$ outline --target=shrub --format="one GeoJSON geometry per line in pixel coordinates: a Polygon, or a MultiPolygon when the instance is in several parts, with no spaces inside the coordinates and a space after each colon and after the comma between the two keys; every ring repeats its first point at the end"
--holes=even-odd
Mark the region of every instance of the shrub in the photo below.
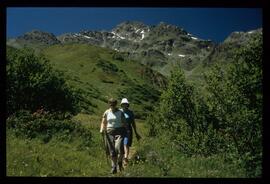
{"type": "Polygon", "coordinates": [[[115,73],[119,71],[117,70],[119,70],[117,66],[109,61],[103,60],[104,59],[99,59],[97,64],[95,65],[100,68],[105,72],[108,73],[115,73]]]}
{"type": "Polygon", "coordinates": [[[245,47],[237,51],[234,57],[234,62],[225,70],[220,66],[215,66],[206,76],[206,80],[207,84],[206,89],[208,90],[207,103],[213,117],[216,120],[218,127],[224,129],[224,131],[230,139],[227,143],[236,148],[237,159],[241,160],[247,172],[247,175],[252,177],[256,176],[260,176],[261,172],[262,152],[262,37],[256,37],[248,43],[245,47]]]}
{"type": "Polygon", "coordinates": [[[205,90],[198,93],[195,87],[187,82],[181,69],[177,69],[172,72],[170,80],[167,89],[162,92],[159,106],[148,117],[146,121],[149,127],[149,136],[161,136],[165,135],[169,136],[176,146],[178,150],[188,155],[198,154],[207,156],[221,152],[226,153],[227,159],[242,165],[246,170],[247,177],[257,177],[261,175],[262,161],[262,37],[257,37],[244,47],[235,52],[234,58],[235,62],[227,65],[226,67],[220,64],[213,67],[205,76],[206,83],[205,90]]]}
{"type": "Polygon", "coordinates": [[[29,110],[33,112],[41,106],[52,111],[56,111],[76,113],[77,109],[78,100],[77,98],[78,94],[75,90],[68,86],[63,77],[63,73],[53,70],[49,63],[47,59],[42,56],[36,56],[32,50],[28,49],[20,50],[16,50],[9,48],[7,50],[7,92],[6,90],[7,98],[7,111],[8,115],[13,113],[18,110],[23,109],[29,110]]]}
{"type": "Polygon", "coordinates": [[[169,80],[168,88],[162,93],[160,103],[160,109],[159,109],[161,117],[165,123],[162,127],[168,129],[178,129],[176,120],[180,119],[184,119],[189,125],[193,132],[194,128],[195,130],[196,122],[197,118],[196,120],[197,115],[195,109],[194,89],[191,85],[186,82],[183,71],[182,70],[178,68],[172,72],[170,82],[169,80]]]}
{"type": "Polygon", "coordinates": [[[116,60],[123,61],[125,60],[122,54],[115,52],[117,53],[114,53],[112,58],[116,60]]]}
{"type": "Polygon", "coordinates": [[[85,128],[80,124],[71,120],[64,116],[59,116],[59,114],[36,114],[38,115],[32,114],[30,111],[22,110],[16,112],[7,119],[7,128],[13,130],[16,136],[18,136],[31,139],[35,138],[39,138],[46,143],[53,137],[51,136],[56,136],[62,141],[68,141],[68,142],[72,141],[75,137],[79,137],[83,140],[82,145],[89,146],[91,143],[92,136],[91,131],[85,128]]]}

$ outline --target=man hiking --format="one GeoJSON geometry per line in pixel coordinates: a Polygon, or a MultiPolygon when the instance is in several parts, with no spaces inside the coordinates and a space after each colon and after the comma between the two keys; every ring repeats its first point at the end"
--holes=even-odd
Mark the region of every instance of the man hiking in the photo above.
{"type": "Polygon", "coordinates": [[[123,140],[127,130],[126,128],[126,124],[125,120],[124,113],[121,111],[116,107],[118,101],[112,98],[107,102],[110,106],[110,108],[105,111],[103,115],[101,123],[100,132],[101,133],[105,136],[105,141],[111,157],[112,168],[111,173],[113,174],[117,173],[117,165],[118,165],[120,172],[123,168],[122,162],[123,158],[124,150],[123,140]]]}
{"type": "Polygon", "coordinates": [[[123,98],[121,102],[121,105],[122,109],[119,109],[124,112],[125,120],[126,118],[127,128],[127,133],[124,139],[124,149],[125,153],[124,158],[124,165],[126,166],[128,162],[129,150],[132,144],[132,136],[133,138],[132,127],[133,127],[137,139],[138,141],[141,137],[137,132],[136,125],[135,123],[133,111],[129,110],[129,103],[127,99],[128,98],[123,98]]]}

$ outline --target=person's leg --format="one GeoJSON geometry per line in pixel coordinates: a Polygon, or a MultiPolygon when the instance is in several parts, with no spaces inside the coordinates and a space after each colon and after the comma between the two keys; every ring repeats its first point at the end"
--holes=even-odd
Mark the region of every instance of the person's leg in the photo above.
{"type": "Polygon", "coordinates": [[[112,156],[111,159],[112,168],[111,173],[114,174],[117,172],[117,157],[116,156],[112,156]]]}
{"type": "Polygon", "coordinates": [[[125,147],[125,153],[123,161],[124,166],[127,166],[128,162],[128,160],[129,148],[126,144],[125,147]]]}
{"type": "Polygon", "coordinates": [[[123,154],[119,154],[118,158],[118,162],[119,170],[122,171],[123,167],[123,159],[124,155],[123,154]]]}
{"type": "Polygon", "coordinates": [[[124,158],[128,158],[129,152],[128,139],[128,137],[125,137],[124,140],[124,158]]]}
{"type": "Polygon", "coordinates": [[[115,147],[118,153],[118,160],[119,170],[121,171],[123,167],[122,164],[124,153],[123,136],[121,135],[117,135],[117,137],[115,141],[115,147]]]}
{"type": "Polygon", "coordinates": [[[124,166],[127,166],[128,160],[127,158],[129,150],[127,145],[128,143],[128,136],[125,136],[124,139],[124,157],[123,162],[124,166]]]}
{"type": "Polygon", "coordinates": [[[128,141],[126,147],[127,145],[127,154],[125,158],[129,159],[129,156],[130,148],[132,144],[132,140],[133,136],[132,133],[133,133],[131,129],[129,136],[128,134],[128,141]]]}
{"type": "Polygon", "coordinates": [[[107,137],[106,142],[109,149],[110,154],[111,158],[111,164],[112,168],[111,173],[114,174],[117,172],[117,154],[114,146],[115,144],[114,136],[110,134],[107,134],[107,137]]]}

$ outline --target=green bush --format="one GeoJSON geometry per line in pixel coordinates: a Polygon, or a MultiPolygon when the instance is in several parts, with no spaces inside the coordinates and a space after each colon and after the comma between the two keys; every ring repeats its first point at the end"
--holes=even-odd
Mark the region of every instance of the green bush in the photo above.
{"type": "Polygon", "coordinates": [[[166,133],[170,138],[177,146],[179,151],[188,155],[198,154],[199,155],[209,155],[217,153],[220,146],[219,145],[221,141],[218,138],[217,132],[212,128],[214,127],[208,125],[208,123],[202,113],[205,113],[203,106],[204,102],[197,93],[192,85],[187,82],[182,71],[178,68],[172,72],[168,87],[162,94],[159,106],[155,109],[154,113],[150,114],[147,119],[147,123],[149,128],[149,136],[165,135],[164,131],[167,130],[168,132],[166,133]]]}
{"type": "Polygon", "coordinates": [[[161,127],[168,129],[177,130],[178,132],[178,127],[176,126],[179,124],[174,122],[180,118],[185,120],[189,125],[192,130],[192,132],[195,128],[196,120],[197,115],[195,109],[194,89],[191,85],[186,82],[183,71],[179,68],[175,69],[177,70],[172,71],[170,80],[168,86],[168,88],[162,93],[160,103],[160,109],[161,118],[164,120],[165,124],[161,127]]]}
{"type": "Polygon", "coordinates": [[[117,52],[115,53],[114,53],[112,58],[116,60],[122,61],[126,60],[125,59],[122,54],[121,54],[117,52]]]}
{"type": "Polygon", "coordinates": [[[42,56],[36,56],[33,51],[29,49],[17,50],[7,47],[7,65],[6,69],[7,73],[7,111],[8,115],[13,113],[18,110],[23,109],[29,110],[33,112],[42,106],[46,109],[50,109],[50,111],[56,111],[76,113],[78,109],[77,106],[78,102],[77,98],[79,94],[73,89],[67,85],[64,78],[63,73],[53,70],[49,63],[47,59],[42,56]]]}
{"type": "Polygon", "coordinates": [[[95,65],[100,68],[105,72],[108,73],[114,73],[119,71],[117,70],[119,70],[117,66],[109,61],[103,60],[104,59],[99,59],[97,64],[95,65]]]}
{"type": "Polygon", "coordinates": [[[67,118],[66,116],[57,114],[32,114],[30,111],[22,110],[16,112],[7,119],[7,128],[13,130],[16,136],[18,136],[31,139],[36,138],[40,138],[43,142],[47,143],[53,136],[57,136],[61,141],[68,141],[68,142],[72,141],[75,137],[79,137],[83,140],[82,145],[87,146],[91,144],[92,135],[90,131],[82,126],[82,125],[67,118]]]}
{"type": "Polygon", "coordinates": [[[206,85],[203,90],[196,88],[187,82],[182,71],[178,68],[173,71],[167,88],[162,93],[159,106],[155,108],[154,112],[148,116],[147,121],[149,128],[149,136],[159,136],[168,135],[181,152],[191,156],[195,154],[209,156],[221,152],[227,154],[227,159],[242,165],[246,170],[247,177],[257,177],[261,175],[262,161],[262,37],[257,37],[244,47],[235,52],[234,62],[226,66],[219,64],[215,66],[205,75],[206,85]]]}
{"type": "Polygon", "coordinates": [[[234,57],[234,62],[225,70],[220,66],[215,66],[206,76],[206,81],[207,83],[206,88],[208,92],[207,99],[207,105],[211,112],[212,117],[216,120],[217,127],[223,130],[230,140],[226,143],[234,147],[236,151],[236,158],[240,160],[245,168],[248,176],[257,177],[261,175],[262,161],[262,99],[262,37],[256,37],[243,48],[237,51],[234,57]]]}
{"type": "Polygon", "coordinates": [[[147,136],[151,137],[155,137],[159,135],[160,135],[161,128],[160,128],[161,116],[158,111],[156,107],[155,110],[153,112],[149,113],[146,119],[146,123],[145,121],[147,127],[148,133],[147,131],[147,136]]]}

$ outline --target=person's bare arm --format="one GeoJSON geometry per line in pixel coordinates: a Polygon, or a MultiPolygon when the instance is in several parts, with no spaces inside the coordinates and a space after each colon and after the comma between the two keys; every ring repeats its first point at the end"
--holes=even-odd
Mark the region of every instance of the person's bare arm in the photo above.
{"type": "Polygon", "coordinates": [[[104,117],[103,116],[101,123],[100,129],[100,133],[102,133],[106,130],[107,124],[106,118],[104,117]]]}

